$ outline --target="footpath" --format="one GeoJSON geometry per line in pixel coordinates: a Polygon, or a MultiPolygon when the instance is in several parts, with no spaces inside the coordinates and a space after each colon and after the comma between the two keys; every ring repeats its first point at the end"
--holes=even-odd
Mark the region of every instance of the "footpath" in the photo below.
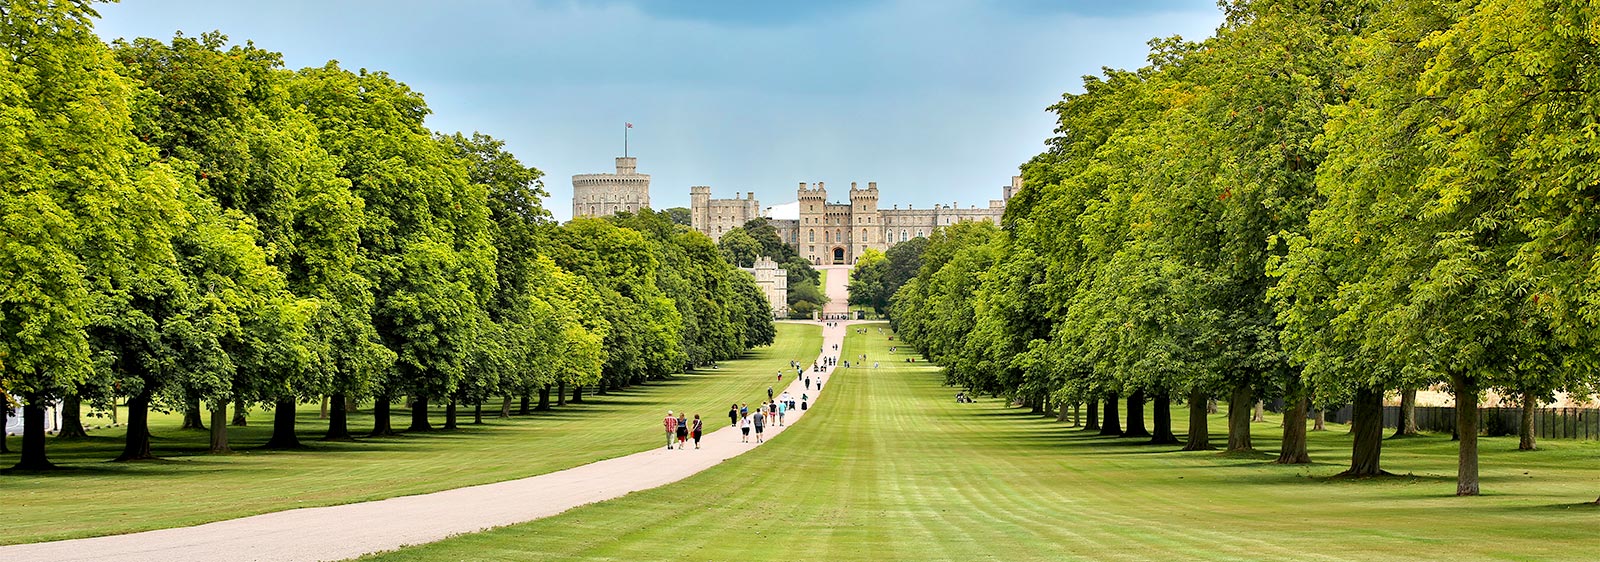
{"type": "MultiPolygon", "coordinates": [[[[741,443],[738,429],[725,425],[723,412],[702,413],[708,429],[699,449],[667,450],[658,417],[638,420],[642,429],[662,435],[659,448],[534,477],[418,495],[344,505],[290,510],[193,526],[119,535],[0,547],[0,559],[8,562],[77,560],[126,562],[188,560],[235,561],[307,561],[340,560],[552,516],[573,508],[668,484],[685,478],[759,446],[755,443],[741,443]]],[[[850,323],[839,322],[824,326],[822,357],[836,357],[850,323]]],[[[785,426],[767,425],[764,436],[769,440],[792,428],[809,410],[795,409],[787,413],[785,426]]],[[[809,395],[811,408],[823,392],[805,388],[802,380],[794,380],[784,389],[793,396],[809,395]]],[[[832,366],[821,373],[824,380],[832,375],[832,366]]]]}

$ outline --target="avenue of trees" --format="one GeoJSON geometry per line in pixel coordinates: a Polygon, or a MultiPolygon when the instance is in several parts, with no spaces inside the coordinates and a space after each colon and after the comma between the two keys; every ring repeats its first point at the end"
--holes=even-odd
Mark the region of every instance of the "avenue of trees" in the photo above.
{"type": "Polygon", "coordinates": [[[152,458],[149,411],[184,411],[186,427],[211,427],[213,451],[228,451],[229,407],[239,424],[247,407],[271,407],[275,421],[269,447],[297,447],[294,408],[305,401],[331,400],[327,439],[349,439],[346,404],[371,403],[377,416],[371,435],[391,434],[390,403],[403,397],[412,405],[409,430],[430,430],[429,408],[442,405],[451,429],[459,406],[482,407],[496,398],[507,416],[514,398],[548,409],[552,391],[562,400],[654,379],[738,355],[775,337],[770,308],[752,278],[725,262],[710,239],[653,212],[556,224],[542,206],[541,171],[524,165],[493,137],[430,131],[423,96],[382,72],[344,69],[337,62],[290,72],[278,54],[216,34],[105,43],[94,33],[91,1],[0,3],[0,279],[0,392],[23,413],[25,432],[18,469],[47,469],[44,407],[63,402],[63,439],[83,436],[80,413],[127,404],[127,441],[119,461],[152,458]]]}
{"type": "MultiPolygon", "coordinates": [[[[899,334],[945,368],[951,383],[1017,398],[1044,409],[1087,406],[1090,423],[1105,432],[1177,444],[1166,410],[1175,399],[1189,406],[1186,450],[1208,449],[1206,407],[1212,397],[1229,403],[1228,451],[1250,450],[1250,409],[1262,399],[1286,401],[1280,463],[1306,463],[1306,411],[1353,402],[1351,476],[1382,474],[1382,397],[1395,391],[1411,405],[1417,388],[1440,385],[1469,407],[1488,389],[1523,401],[1526,413],[1559,390],[1586,396],[1594,390],[1600,330],[1600,156],[1600,74],[1590,65],[1600,53],[1600,9],[1586,3],[1497,0],[1299,2],[1282,0],[1224,2],[1225,21],[1213,37],[1197,43],[1177,38],[1152,40],[1148,66],[1085,78],[1083,90],[1050,107],[1060,121],[1047,150],[1023,166],[1025,188],[1011,200],[1000,229],[983,223],[948,226],[930,238],[917,275],[894,293],[890,309],[899,334]],[[1146,404],[1155,412],[1155,427],[1145,427],[1146,404]]],[[[1458,407],[1459,462],[1457,495],[1479,494],[1477,410],[1458,407]]]]}

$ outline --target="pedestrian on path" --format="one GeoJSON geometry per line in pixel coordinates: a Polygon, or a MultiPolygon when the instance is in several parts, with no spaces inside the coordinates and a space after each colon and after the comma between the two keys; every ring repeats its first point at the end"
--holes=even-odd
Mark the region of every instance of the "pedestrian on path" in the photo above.
{"type": "Polygon", "coordinates": [[[666,417],[663,421],[664,428],[667,435],[667,449],[671,450],[673,445],[673,441],[676,435],[678,419],[674,417],[673,412],[669,410],[666,417]]]}
{"type": "Polygon", "coordinates": [[[748,443],[750,434],[752,429],[752,421],[748,415],[743,415],[740,420],[739,426],[742,436],[741,442],[748,443]]]}
{"type": "Polygon", "coordinates": [[[800,407],[801,410],[804,411],[808,409],[808,395],[803,393],[801,396],[800,407]]]}
{"type": "Polygon", "coordinates": [[[778,425],[781,426],[785,425],[784,418],[785,420],[785,414],[788,408],[788,405],[786,400],[778,402],[777,415],[778,425]]]}
{"type": "Polygon", "coordinates": [[[678,447],[679,451],[684,449],[689,435],[689,425],[685,414],[680,413],[677,420],[676,433],[678,447]]]}
{"type": "Polygon", "coordinates": [[[805,377],[804,384],[805,389],[809,390],[811,385],[811,377],[807,376],[809,377],[805,377]]]}
{"type": "Polygon", "coordinates": [[[695,449],[699,449],[703,431],[702,422],[699,414],[695,414],[692,424],[691,434],[694,441],[694,445],[695,449]]]}
{"type": "Polygon", "coordinates": [[[739,415],[741,419],[749,416],[749,412],[747,404],[741,403],[739,410],[739,415]]]}
{"type": "Polygon", "coordinates": [[[732,404],[727,416],[730,418],[730,427],[737,427],[738,423],[738,404],[732,404]]]}
{"type": "Polygon", "coordinates": [[[756,443],[760,443],[764,442],[763,435],[763,430],[765,425],[764,420],[764,415],[758,411],[753,417],[752,425],[756,440],[756,443]]]}
{"type": "Polygon", "coordinates": [[[769,403],[768,408],[769,417],[768,420],[769,424],[775,420],[777,416],[778,412],[778,405],[776,401],[769,403]]]}
{"type": "Polygon", "coordinates": [[[774,396],[774,388],[771,386],[769,386],[768,391],[769,400],[771,400],[774,396]]]}

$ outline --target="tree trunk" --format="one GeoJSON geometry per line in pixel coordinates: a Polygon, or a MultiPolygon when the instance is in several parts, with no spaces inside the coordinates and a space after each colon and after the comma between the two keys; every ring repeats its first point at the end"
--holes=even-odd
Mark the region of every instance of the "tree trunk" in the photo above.
{"type": "Polygon", "coordinates": [[[511,414],[512,397],[509,394],[503,397],[501,408],[498,417],[501,418],[509,418],[511,414]]]}
{"type": "Polygon", "coordinates": [[[62,425],[57,435],[57,439],[69,440],[87,438],[87,433],[82,423],[81,406],[81,399],[74,395],[64,396],[62,401],[61,416],[62,425]]]}
{"type": "Polygon", "coordinates": [[[1312,431],[1326,431],[1326,410],[1321,408],[1320,408],[1315,411],[1314,418],[1314,423],[1312,431]]]}
{"type": "Polygon", "coordinates": [[[551,391],[550,387],[548,385],[541,387],[538,391],[538,401],[535,409],[538,411],[547,411],[551,409],[550,398],[551,391]]]}
{"type": "Polygon", "coordinates": [[[1210,415],[1219,414],[1219,409],[1218,402],[1214,399],[1208,397],[1206,401],[1206,413],[1210,415]]]}
{"type": "Polygon", "coordinates": [[[1171,403],[1169,394],[1165,389],[1155,394],[1154,401],[1154,434],[1150,442],[1152,444],[1167,445],[1179,443],[1172,430],[1171,403]]]}
{"type": "Polygon", "coordinates": [[[1479,478],[1478,453],[1479,413],[1477,408],[1478,398],[1478,382],[1473,376],[1459,375],[1452,375],[1452,387],[1455,391],[1457,419],[1457,431],[1459,435],[1458,464],[1458,480],[1456,496],[1475,496],[1480,494],[1479,478]]]}
{"type": "Polygon", "coordinates": [[[1307,464],[1311,462],[1307,448],[1307,435],[1305,419],[1308,406],[1306,398],[1297,398],[1291,393],[1289,407],[1285,408],[1284,417],[1284,427],[1280,455],[1275,462],[1279,464],[1307,464]]]}
{"type": "Polygon", "coordinates": [[[477,400],[474,405],[474,418],[473,425],[483,425],[483,405],[482,400],[477,400]]]}
{"type": "Polygon", "coordinates": [[[1383,394],[1380,390],[1365,387],[1356,389],[1353,405],[1352,432],[1353,438],[1351,467],[1342,475],[1364,477],[1388,474],[1381,469],[1381,449],[1383,437],[1382,416],[1382,400],[1383,394]]]}
{"type": "Polygon", "coordinates": [[[229,443],[229,438],[227,426],[227,407],[228,401],[220,400],[211,404],[210,416],[211,420],[209,453],[216,454],[226,454],[232,452],[229,443]]]}
{"type": "Polygon", "coordinates": [[[566,405],[566,383],[563,381],[558,381],[557,386],[557,402],[556,404],[558,407],[566,405]]]}
{"type": "Polygon", "coordinates": [[[414,395],[411,413],[411,424],[406,431],[411,432],[422,432],[433,430],[428,417],[428,408],[427,397],[420,395],[414,395]]]}
{"type": "Polygon", "coordinates": [[[246,402],[242,397],[234,400],[234,414],[232,419],[230,425],[238,427],[246,427],[248,424],[246,402]]]}
{"type": "Polygon", "coordinates": [[[1244,452],[1253,451],[1250,422],[1252,413],[1253,393],[1249,386],[1239,385],[1234,388],[1231,393],[1229,403],[1228,421],[1229,437],[1226,452],[1244,452]]]}
{"type": "Polygon", "coordinates": [[[1417,392],[1415,388],[1407,387],[1401,389],[1401,403],[1398,411],[1399,415],[1396,430],[1391,438],[1414,436],[1418,434],[1415,418],[1415,404],[1417,392]]]}
{"type": "Polygon", "coordinates": [[[457,420],[457,415],[458,401],[453,398],[447,402],[446,413],[446,421],[443,429],[448,430],[454,430],[458,429],[457,420]]]}
{"type": "Polygon", "coordinates": [[[1057,422],[1066,422],[1069,418],[1069,408],[1064,404],[1060,404],[1062,405],[1058,405],[1058,409],[1056,419],[1057,422]]]}
{"type": "MultiPolygon", "coordinates": [[[[22,406],[24,426],[21,454],[19,461],[13,468],[17,470],[49,470],[57,468],[48,461],[46,453],[46,415],[45,408],[37,404],[36,399],[28,398],[22,406]]],[[[3,431],[0,431],[0,438],[3,438],[3,431]]]]}
{"type": "Polygon", "coordinates": [[[344,405],[349,402],[344,392],[335,392],[329,400],[335,405],[329,411],[329,418],[328,428],[323,440],[328,441],[348,441],[353,439],[348,427],[348,412],[344,405]]]}
{"type": "Polygon", "coordinates": [[[1099,420],[1099,403],[1097,398],[1092,398],[1088,401],[1087,408],[1087,422],[1084,428],[1087,431],[1099,431],[1101,426],[1099,420]]]}
{"type": "Polygon", "coordinates": [[[198,394],[187,389],[184,391],[187,395],[185,399],[184,417],[180,429],[193,429],[205,431],[198,394]]]}
{"type": "Polygon", "coordinates": [[[1119,419],[1119,414],[1120,406],[1117,393],[1110,393],[1105,399],[1103,403],[1103,408],[1101,426],[1099,434],[1105,436],[1121,436],[1121,423],[1119,419]]]}
{"type": "Polygon", "coordinates": [[[1265,418],[1264,401],[1258,399],[1253,410],[1253,416],[1251,420],[1253,422],[1266,422],[1265,418]]]}
{"type": "Polygon", "coordinates": [[[1188,403],[1189,414],[1188,419],[1188,433],[1183,451],[1199,451],[1212,449],[1209,443],[1208,411],[1210,407],[1210,401],[1204,392],[1198,389],[1192,389],[1189,394],[1188,403]]]}
{"type": "Polygon", "coordinates": [[[296,435],[296,411],[297,401],[293,396],[285,398],[281,397],[274,402],[273,432],[269,440],[263,447],[269,449],[296,449],[303,448],[296,435]]]}
{"type": "Polygon", "coordinates": [[[380,394],[374,398],[374,429],[369,433],[369,437],[375,437],[392,436],[396,435],[392,425],[391,416],[391,406],[390,397],[384,394],[380,394]]]}
{"type": "Polygon", "coordinates": [[[583,385],[578,385],[574,387],[572,395],[571,402],[576,403],[582,403],[583,401],[582,395],[583,389],[583,385]]]}
{"type": "Polygon", "coordinates": [[[1536,410],[1538,406],[1538,401],[1531,392],[1524,391],[1522,399],[1522,417],[1520,425],[1520,431],[1519,450],[1536,450],[1536,436],[1534,430],[1534,419],[1536,410]]]}
{"type": "Polygon", "coordinates": [[[148,410],[151,399],[150,390],[146,388],[136,395],[130,397],[127,403],[129,414],[126,432],[124,450],[114,461],[128,461],[154,459],[150,445],[150,433],[148,425],[148,410]]]}
{"type": "Polygon", "coordinates": [[[1144,414],[1145,394],[1143,389],[1137,389],[1127,397],[1128,418],[1125,430],[1120,434],[1124,437],[1131,437],[1138,438],[1151,436],[1146,427],[1144,414]]]}
{"type": "Polygon", "coordinates": [[[520,405],[518,415],[529,415],[531,412],[531,395],[527,392],[523,392],[520,397],[520,405]]]}
{"type": "Polygon", "coordinates": [[[1030,414],[1038,415],[1044,413],[1044,408],[1041,402],[1035,398],[1029,398],[1024,405],[1030,407],[1030,414]]]}
{"type": "Polygon", "coordinates": [[[321,397],[321,403],[319,419],[329,419],[330,415],[329,410],[331,401],[329,396],[325,395],[321,397]]]}

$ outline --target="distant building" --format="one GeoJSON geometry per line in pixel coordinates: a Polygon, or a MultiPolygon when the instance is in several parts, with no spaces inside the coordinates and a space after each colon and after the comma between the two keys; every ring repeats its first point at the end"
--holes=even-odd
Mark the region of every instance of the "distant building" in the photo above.
{"type": "Polygon", "coordinates": [[[765,256],[757,257],[753,268],[740,268],[754,275],[758,285],[766,296],[772,309],[775,318],[787,317],[788,313],[787,304],[787,271],[779,266],[772,258],[765,256]]]}
{"type": "MultiPolygon", "coordinates": [[[[810,186],[803,182],[799,183],[794,213],[789,216],[781,216],[768,210],[769,221],[777,230],[780,238],[813,264],[853,264],[868,249],[884,251],[898,243],[930,235],[935,229],[964,221],[987,221],[998,224],[1003,216],[1007,200],[1021,189],[1021,176],[1013,176],[1010,185],[1002,187],[1003,199],[989,201],[985,207],[970,206],[964,209],[954,202],[949,205],[937,204],[929,209],[900,208],[898,204],[890,209],[879,209],[879,193],[876,182],[869,182],[864,190],[851,183],[848,203],[828,202],[824,184],[819,182],[810,186]]],[[[712,200],[709,186],[691,187],[691,215],[693,228],[717,240],[723,233],[763,214],[752,192],[742,198],[712,200]]]]}
{"type": "Polygon", "coordinates": [[[572,177],[573,189],[573,208],[572,217],[604,217],[624,211],[634,213],[650,205],[649,195],[650,175],[637,173],[637,157],[617,157],[616,162],[616,173],[579,174],[572,177]]]}

